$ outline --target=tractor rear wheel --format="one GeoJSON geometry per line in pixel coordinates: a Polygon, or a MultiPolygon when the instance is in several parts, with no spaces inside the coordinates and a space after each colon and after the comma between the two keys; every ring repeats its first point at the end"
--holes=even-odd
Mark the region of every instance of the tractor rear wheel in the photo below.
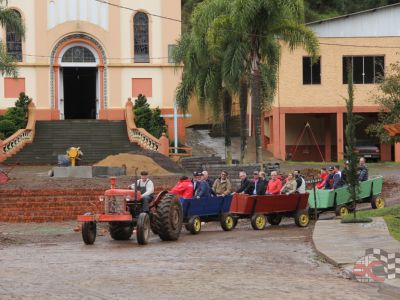
{"type": "Polygon", "coordinates": [[[178,239],[182,228],[183,219],[183,215],[182,206],[179,200],[176,195],[172,194],[165,194],[161,200],[157,207],[157,216],[156,220],[157,226],[157,231],[160,238],[164,241],[173,241],[178,239]]]}
{"type": "Polygon", "coordinates": [[[270,214],[272,215],[268,215],[267,218],[268,222],[272,225],[276,226],[280,224],[282,219],[282,216],[278,214],[270,214]]]}
{"type": "Polygon", "coordinates": [[[265,215],[261,214],[254,214],[251,218],[251,225],[254,230],[264,230],[266,225],[266,219],[265,215]]]}
{"type": "Polygon", "coordinates": [[[96,223],[94,222],[84,222],[82,226],[82,237],[85,244],[90,245],[94,244],[96,237],[96,223]]]}
{"type": "Polygon", "coordinates": [[[137,227],[136,231],[137,235],[137,240],[139,245],[146,245],[148,242],[150,235],[151,226],[150,222],[150,218],[148,214],[143,212],[139,215],[137,222],[137,227]]]}
{"type": "Polygon", "coordinates": [[[130,222],[110,222],[109,225],[109,230],[111,237],[115,240],[129,240],[132,234],[133,228],[133,224],[130,222]]]}
{"type": "Polygon", "coordinates": [[[234,229],[235,225],[235,220],[233,216],[231,214],[227,213],[228,214],[222,214],[220,222],[221,226],[224,231],[230,231],[234,229]]]}

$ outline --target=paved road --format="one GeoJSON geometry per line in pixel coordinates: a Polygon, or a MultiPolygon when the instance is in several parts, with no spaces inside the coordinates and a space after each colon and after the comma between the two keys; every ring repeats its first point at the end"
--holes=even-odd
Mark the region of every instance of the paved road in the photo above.
{"type": "Polygon", "coordinates": [[[0,243],[0,299],[215,299],[322,299],[397,299],[392,295],[387,295],[374,284],[365,284],[343,278],[341,271],[320,260],[314,252],[311,242],[312,228],[302,229],[295,227],[289,219],[284,225],[259,232],[253,231],[247,222],[240,223],[237,229],[231,232],[223,232],[217,225],[207,224],[200,235],[192,236],[185,231],[178,242],[162,242],[155,236],[148,246],[137,246],[135,239],[125,242],[111,241],[108,235],[99,237],[94,246],[84,246],[80,239],[80,234],[71,233],[71,224],[33,225],[32,229],[25,224],[0,224],[0,230],[3,234],[3,243],[0,243]],[[14,236],[9,245],[5,243],[4,236],[14,236]]]}

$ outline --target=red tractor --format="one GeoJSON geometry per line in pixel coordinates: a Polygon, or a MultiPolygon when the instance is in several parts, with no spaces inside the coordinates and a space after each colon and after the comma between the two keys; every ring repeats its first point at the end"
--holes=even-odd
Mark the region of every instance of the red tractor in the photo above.
{"type": "Polygon", "coordinates": [[[115,187],[116,179],[111,177],[111,189],[105,191],[104,196],[100,196],[99,201],[103,203],[104,207],[104,214],[96,214],[88,213],[78,216],[78,221],[83,222],[82,227],[82,237],[85,244],[89,245],[94,243],[96,238],[96,226],[97,222],[108,222],[110,235],[115,240],[129,240],[136,226],[137,241],[141,245],[147,244],[150,236],[150,229],[154,234],[158,234],[162,241],[172,241],[178,239],[181,231],[183,218],[182,206],[179,200],[176,196],[165,191],[161,192],[150,204],[150,212],[146,213],[142,211],[141,192],[127,189],[118,189],[115,187]]]}

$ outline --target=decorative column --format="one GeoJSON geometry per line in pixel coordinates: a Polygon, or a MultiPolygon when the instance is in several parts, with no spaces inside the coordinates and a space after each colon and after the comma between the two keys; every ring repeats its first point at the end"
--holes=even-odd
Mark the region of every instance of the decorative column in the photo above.
{"type": "Polygon", "coordinates": [[[54,65],[53,67],[54,71],[54,107],[52,107],[51,112],[51,119],[54,120],[59,120],[60,118],[58,103],[59,101],[59,67],[58,65],[54,65]]]}
{"type": "Polygon", "coordinates": [[[99,98],[100,96],[99,103],[100,104],[99,111],[99,119],[102,120],[106,120],[107,118],[107,114],[104,103],[104,67],[103,65],[99,65],[98,67],[99,77],[100,93],[99,98]]]}

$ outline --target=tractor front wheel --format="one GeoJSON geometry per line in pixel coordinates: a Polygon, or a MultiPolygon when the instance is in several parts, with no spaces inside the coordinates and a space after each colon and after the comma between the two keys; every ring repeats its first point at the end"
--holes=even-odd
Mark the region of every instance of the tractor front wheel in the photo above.
{"type": "Polygon", "coordinates": [[[224,231],[230,231],[236,227],[237,221],[235,225],[235,220],[233,216],[232,215],[228,213],[229,214],[223,214],[221,217],[221,221],[220,219],[221,226],[224,231]]]}
{"type": "Polygon", "coordinates": [[[132,234],[133,228],[133,224],[130,222],[110,222],[109,225],[109,230],[111,237],[115,240],[129,240],[132,234]]]}
{"type": "Polygon", "coordinates": [[[82,237],[85,244],[90,245],[94,244],[96,237],[97,230],[96,229],[96,223],[94,222],[84,222],[82,226],[82,237]]]}
{"type": "Polygon", "coordinates": [[[265,215],[261,214],[254,214],[251,218],[251,225],[254,230],[262,230],[265,228],[266,224],[266,219],[265,215]]]}
{"type": "Polygon", "coordinates": [[[376,196],[373,196],[371,200],[371,205],[373,209],[377,209],[384,208],[385,206],[385,199],[380,195],[376,196]]]}
{"type": "Polygon", "coordinates": [[[151,226],[150,222],[150,218],[148,214],[143,212],[139,215],[137,222],[137,227],[136,231],[137,235],[137,240],[139,245],[146,245],[148,242],[150,235],[151,226]]]}
{"type": "Polygon", "coordinates": [[[182,206],[179,200],[176,195],[172,194],[165,194],[161,200],[157,207],[157,216],[156,220],[157,226],[157,231],[160,238],[164,241],[173,241],[178,239],[182,228],[183,219],[183,215],[182,206]]]}

